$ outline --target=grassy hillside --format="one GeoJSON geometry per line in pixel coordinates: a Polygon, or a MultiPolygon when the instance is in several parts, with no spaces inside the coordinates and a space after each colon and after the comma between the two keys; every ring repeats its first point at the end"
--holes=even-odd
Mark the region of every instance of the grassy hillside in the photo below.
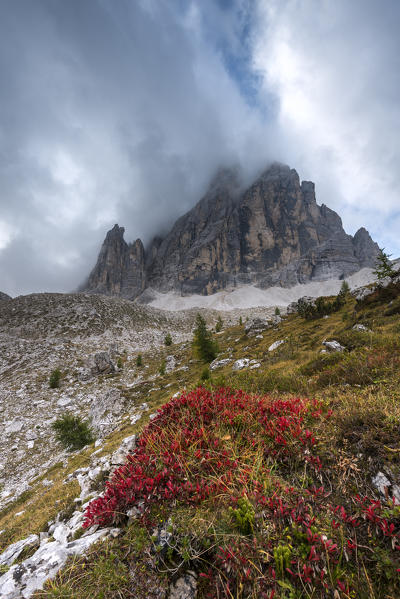
{"type": "MultiPolygon", "coordinates": [[[[226,328],[215,336],[221,349],[217,359],[231,359],[226,365],[210,373],[185,343],[160,350],[158,356],[142,353],[149,377],[158,373],[165,356],[173,354],[179,365],[174,371],[142,384],[139,391],[121,385],[121,391],[132,406],[147,401],[151,412],[160,409],[150,422],[147,415],[132,427],[128,418],[109,438],[98,455],[106,455],[118,447],[123,438],[135,432],[141,433],[138,447],[125,466],[118,469],[104,487],[104,479],[97,481],[93,490],[106,489],[102,498],[89,505],[86,526],[115,524],[123,529],[119,537],[94,546],[85,557],[75,559],[35,597],[60,598],[168,597],[172,584],[186,574],[197,580],[197,599],[209,597],[248,598],[394,598],[400,596],[400,510],[391,499],[400,480],[400,290],[393,285],[389,290],[369,296],[361,305],[349,296],[342,308],[326,318],[306,320],[297,315],[286,316],[281,323],[252,338],[245,334],[244,324],[226,328]],[[339,353],[321,353],[323,340],[336,340],[347,349],[339,353]],[[232,371],[233,362],[244,357],[259,363],[259,368],[232,371]],[[372,480],[381,471],[392,484],[379,492],[372,480]],[[272,343],[284,340],[276,350],[268,351],[272,343]],[[355,324],[361,324],[368,330],[353,330],[355,324]]],[[[43,487],[40,480],[22,497],[0,514],[0,548],[32,532],[42,531],[61,509],[68,510],[77,493],[76,481],[64,484],[67,474],[90,462],[93,446],[77,453],[42,476],[55,482],[51,488],[43,487]]],[[[139,370],[133,357],[124,363],[124,369],[139,370]]]]}

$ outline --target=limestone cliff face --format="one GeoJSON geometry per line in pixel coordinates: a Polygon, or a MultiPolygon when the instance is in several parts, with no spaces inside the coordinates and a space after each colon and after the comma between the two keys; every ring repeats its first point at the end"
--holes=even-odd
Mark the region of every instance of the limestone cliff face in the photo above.
{"type": "Polygon", "coordinates": [[[317,206],[313,182],[299,181],[297,172],[282,164],[273,164],[246,190],[241,189],[236,172],[226,169],[219,172],[211,184],[207,193],[192,210],[178,220],[164,240],[156,237],[147,249],[145,257],[140,239],[129,246],[123,239],[123,229],[116,225],[107,235],[96,266],[89,278],[85,290],[131,297],[139,295],[145,287],[152,287],[162,291],[177,291],[185,295],[194,293],[209,294],[241,284],[255,284],[261,287],[276,285],[289,286],[310,281],[345,277],[366,266],[373,266],[379,249],[364,228],[360,229],[353,238],[346,234],[339,216],[325,205],[317,206]]]}
{"type": "Polygon", "coordinates": [[[144,248],[140,238],[131,244],[127,244],[123,238],[124,228],[116,225],[107,234],[102,246],[96,265],[85,284],[81,287],[81,291],[86,291],[108,295],[115,295],[130,299],[137,297],[145,288],[144,248]]]}

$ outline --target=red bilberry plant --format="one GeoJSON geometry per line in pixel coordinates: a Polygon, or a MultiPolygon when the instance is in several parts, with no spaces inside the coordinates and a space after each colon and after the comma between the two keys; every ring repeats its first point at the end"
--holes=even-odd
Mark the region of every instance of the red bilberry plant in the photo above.
{"type": "MultiPolygon", "coordinates": [[[[201,387],[171,400],[161,408],[143,432],[135,450],[107,483],[103,495],[88,505],[84,527],[123,523],[127,511],[135,506],[142,510],[143,520],[150,529],[154,527],[153,512],[162,505],[167,515],[182,509],[217,515],[222,528],[214,524],[190,554],[185,548],[186,557],[199,572],[204,597],[258,597],[262,598],[295,597],[355,597],[355,589],[364,589],[370,597],[373,584],[377,590],[383,581],[398,592],[397,572],[400,568],[400,546],[399,523],[394,511],[377,500],[361,496],[346,497],[337,506],[321,483],[324,474],[323,457],[318,451],[318,440],[313,431],[314,425],[333,415],[321,403],[306,398],[276,399],[267,396],[261,397],[226,388],[211,392],[201,387]],[[382,561],[383,553],[385,568],[376,579],[369,575],[382,561]]],[[[178,550],[178,542],[171,540],[171,553],[178,550]]]]}

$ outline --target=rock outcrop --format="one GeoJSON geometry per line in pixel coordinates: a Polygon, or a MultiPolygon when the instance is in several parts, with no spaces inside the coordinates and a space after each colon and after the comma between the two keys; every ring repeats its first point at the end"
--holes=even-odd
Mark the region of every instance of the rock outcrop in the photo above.
{"type": "Polygon", "coordinates": [[[124,228],[120,227],[116,224],[107,234],[102,246],[96,265],[82,289],[107,295],[113,295],[131,299],[138,296],[145,289],[145,267],[144,248],[140,238],[131,244],[127,244],[124,239],[124,228]]]}
{"type": "Polygon", "coordinates": [[[3,301],[12,299],[9,295],[5,294],[7,293],[0,292],[0,302],[3,301]]]}
{"type": "Polygon", "coordinates": [[[340,217],[325,205],[319,206],[316,202],[314,184],[308,181],[300,182],[297,172],[285,165],[274,163],[248,189],[242,190],[236,171],[227,169],[220,171],[211,184],[208,191],[195,207],[177,221],[170,232],[163,240],[156,237],[144,253],[141,240],[129,245],[123,239],[124,229],[116,225],[107,235],[96,266],[82,290],[134,298],[141,294],[144,289],[150,287],[163,292],[176,291],[183,295],[198,294],[206,295],[243,284],[254,284],[262,288],[278,285],[288,287],[313,280],[320,281],[336,278],[344,278],[364,267],[373,266],[379,249],[365,229],[361,228],[353,237],[345,233],[340,217]]]}

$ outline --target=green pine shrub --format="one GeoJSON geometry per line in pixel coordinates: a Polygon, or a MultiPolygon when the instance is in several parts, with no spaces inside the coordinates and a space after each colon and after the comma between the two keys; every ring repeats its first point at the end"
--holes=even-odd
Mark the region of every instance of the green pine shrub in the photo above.
{"type": "Polygon", "coordinates": [[[196,315],[196,326],[194,330],[193,346],[196,356],[205,363],[208,363],[215,359],[219,350],[218,346],[215,340],[213,340],[211,333],[207,328],[205,319],[199,314],[196,315]]]}
{"type": "Polygon", "coordinates": [[[65,413],[52,424],[52,427],[56,434],[56,439],[66,448],[70,450],[78,450],[91,443],[95,440],[94,434],[90,427],[88,422],[73,414],[69,413],[65,413]]]}
{"type": "Polygon", "coordinates": [[[61,374],[61,372],[59,368],[55,368],[51,373],[49,379],[49,387],[52,389],[59,388],[60,384],[61,374]]]}

